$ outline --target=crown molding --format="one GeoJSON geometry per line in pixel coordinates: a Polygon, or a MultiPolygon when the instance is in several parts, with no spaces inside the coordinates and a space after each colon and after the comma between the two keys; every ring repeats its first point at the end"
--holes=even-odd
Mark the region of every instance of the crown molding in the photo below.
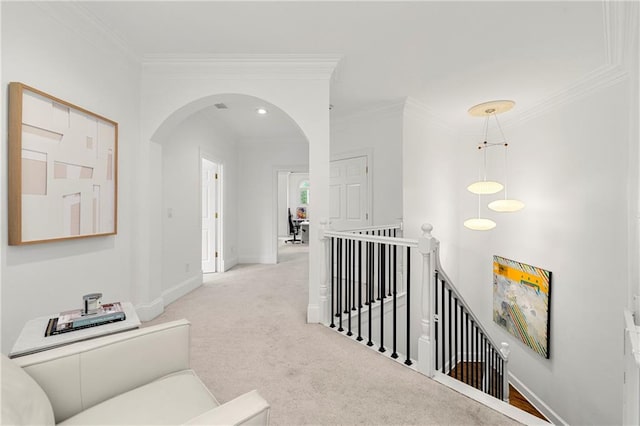
{"type": "Polygon", "coordinates": [[[87,10],[87,8],[77,2],[67,1],[60,2],[48,1],[43,1],[32,3],[48,14],[51,18],[83,39],[100,48],[105,48],[109,47],[124,55],[130,61],[138,65],[140,64],[140,56],[133,51],[123,38],[118,36],[101,20],[87,10]]]}
{"type": "Polygon", "coordinates": [[[162,75],[166,77],[187,78],[206,78],[237,79],[241,78],[256,79],[313,79],[326,80],[330,79],[342,55],[328,54],[156,54],[149,54],[142,57],[143,71],[149,75],[162,75]]]}
{"type": "Polygon", "coordinates": [[[354,110],[344,114],[336,114],[331,117],[331,124],[333,129],[344,127],[350,123],[356,121],[369,119],[373,117],[380,119],[386,118],[390,118],[395,116],[402,117],[405,101],[404,99],[390,102],[372,104],[360,109],[354,110]]]}
{"type": "MultiPolygon", "coordinates": [[[[524,110],[512,111],[509,118],[502,121],[502,126],[506,128],[521,124],[547,113],[560,106],[574,101],[600,90],[617,84],[629,78],[629,72],[623,69],[621,65],[607,64],[596,69],[578,81],[563,89],[539,101],[532,106],[524,110]]],[[[406,112],[419,118],[427,115],[436,125],[461,135],[474,134],[470,125],[452,122],[438,116],[430,106],[416,99],[408,98],[406,112]]]]}
{"type": "Polygon", "coordinates": [[[578,81],[564,89],[540,101],[531,107],[523,111],[516,112],[508,119],[503,121],[503,127],[509,127],[523,123],[545,114],[558,107],[589,95],[599,90],[610,87],[623,81],[628,78],[629,74],[619,65],[608,64],[601,66],[578,81]]]}
{"type": "Polygon", "coordinates": [[[447,120],[440,116],[435,112],[436,110],[427,104],[417,99],[410,97],[406,98],[404,114],[421,120],[425,115],[429,117],[429,122],[441,128],[450,132],[459,132],[459,126],[457,126],[449,120],[447,120]]]}

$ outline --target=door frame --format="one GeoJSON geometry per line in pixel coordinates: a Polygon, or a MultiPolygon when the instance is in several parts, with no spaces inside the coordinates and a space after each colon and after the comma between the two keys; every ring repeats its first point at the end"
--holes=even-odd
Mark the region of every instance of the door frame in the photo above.
{"type": "MultiPolygon", "coordinates": [[[[363,148],[361,149],[347,151],[339,153],[332,153],[330,156],[330,162],[360,157],[366,157],[367,161],[367,198],[368,198],[366,207],[369,213],[367,222],[370,227],[373,222],[373,169],[373,148],[363,148]]],[[[331,224],[328,226],[332,227],[331,224]]],[[[331,167],[330,163],[329,167],[331,167]]]]}
{"type": "MultiPolygon", "coordinates": [[[[309,165],[299,165],[281,166],[274,166],[272,172],[273,193],[272,200],[272,210],[273,214],[272,223],[272,228],[271,247],[273,263],[277,264],[279,262],[278,257],[278,237],[279,239],[278,230],[278,172],[307,173],[309,172],[309,165]]],[[[313,184],[310,177],[310,184],[313,185],[313,184]]]]}
{"type": "Polygon", "coordinates": [[[200,187],[199,192],[199,208],[198,212],[199,220],[200,234],[202,234],[202,206],[203,202],[202,197],[202,159],[215,163],[218,167],[218,175],[216,193],[216,203],[219,215],[215,225],[215,238],[218,255],[215,262],[216,268],[216,272],[225,272],[224,257],[224,237],[223,233],[224,225],[224,209],[223,198],[224,187],[223,183],[224,179],[224,163],[209,152],[200,148],[199,153],[198,165],[200,178],[199,183],[200,187]]]}

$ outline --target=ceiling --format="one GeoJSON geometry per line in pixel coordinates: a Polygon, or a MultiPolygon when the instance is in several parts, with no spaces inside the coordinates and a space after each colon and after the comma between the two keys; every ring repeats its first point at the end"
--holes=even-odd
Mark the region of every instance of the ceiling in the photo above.
{"type": "MultiPolygon", "coordinates": [[[[532,108],[605,65],[608,57],[603,4],[598,1],[535,1],[531,2],[437,1],[256,1],[147,1],[137,2],[89,1],[76,3],[140,58],[150,54],[336,54],[342,57],[332,79],[331,90],[332,115],[342,116],[412,97],[449,123],[462,123],[470,120],[466,112],[471,105],[494,99],[514,99],[519,110],[532,108]]],[[[247,129],[239,132],[242,137],[256,136],[247,129]]]]}

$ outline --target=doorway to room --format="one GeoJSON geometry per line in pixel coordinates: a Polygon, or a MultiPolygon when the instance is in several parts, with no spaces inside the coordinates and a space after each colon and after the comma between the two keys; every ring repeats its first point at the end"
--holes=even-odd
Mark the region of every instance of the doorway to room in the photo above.
{"type": "Polygon", "coordinates": [[[220,270],[219,263],[221,247],[220,241],[221,239],[222,219],[220,202],[222,169],[221,165],[205,157],[201,157],[201,198],[202,220],[202,273],[214,273],[220,270]]]}
{"type": "Polygon", "coordinates": [[[310,211],[309,207],[310,199],[310,185],[308,165],[298,165],[296,166],[280,166],[275,168],[277,182],[277,205],[276,209],[277,225],[277,253],[278,257],[276,263],[280,263],[283,253],[308,252],[310,211]]]}

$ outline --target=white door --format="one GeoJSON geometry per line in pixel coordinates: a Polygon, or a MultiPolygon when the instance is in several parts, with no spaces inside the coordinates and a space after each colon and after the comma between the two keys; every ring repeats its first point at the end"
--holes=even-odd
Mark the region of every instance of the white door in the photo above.
{"type": "Polygon", "coordinates": [[[330,168],[330,218],[333,228],[337,230],[353,229],[368,226],[370,222],[369,213],[368,165],[366,155],[347,159],[331,161],[330,168]]]}
{"type": "Polygon", "coordinates": [[[202,175],[201,179],[202,195],[202,273],[210,273],[217,272],[217,259],[218,255],[217,248],[217,223],[219,215],[217,203],[218,181],[218,165],[204,158],[202,160],[202,175]]]}

